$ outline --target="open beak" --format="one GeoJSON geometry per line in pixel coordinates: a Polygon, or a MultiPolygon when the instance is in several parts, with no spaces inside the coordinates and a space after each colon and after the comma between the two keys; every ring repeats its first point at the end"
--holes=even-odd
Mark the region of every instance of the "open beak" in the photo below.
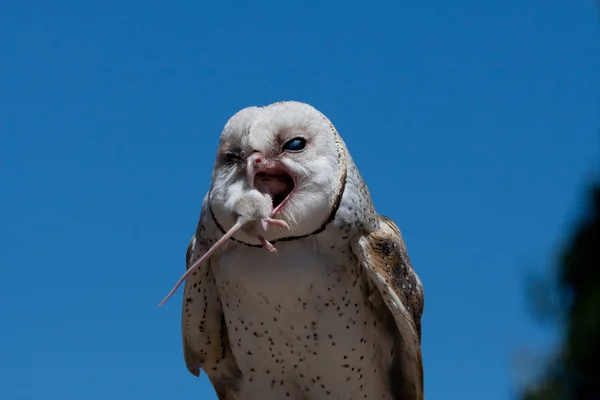
{"type": "Polygon", "coordinates": [[[273,203],[273,215],[277,213],[295,189],[295,181],[288,171],[275,161],[267,158],[260,152],[255,151],[247,158],[246,165],[246,178],[250,187],[270,196],[273,203]]]}

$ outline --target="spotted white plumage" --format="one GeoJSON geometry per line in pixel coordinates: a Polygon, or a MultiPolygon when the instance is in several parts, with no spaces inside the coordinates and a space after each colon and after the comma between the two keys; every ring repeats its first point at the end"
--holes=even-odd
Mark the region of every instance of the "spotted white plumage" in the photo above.
{"type": "Polygon", "coordinates": [[[411,266],[400,231],[391,220],[376,213],[368,191],[343,141],[329,120],[310,105],[296,102],[281,102],[265,107],[249,107],[230,118],[223,131],[213,172],[212,186],[204,199],[197,230],[188,247],[186,265],[190,268],[184,290],[182,329],[185,362],[191,373],[198,376],[201,368],[206,372],[221,400],[308,399],[423,399],[423,372],[420,347],[423,304],[423,286],[411,266]],[[227,231],[231,236],[225,248],[213,248],[209,256],[197,262],[227,231]],[[270,215],[265,212],[262,198],[245,201],[251,191],[258,191],[270,202],[270,215]],[[275,254],[263,250],[270,244],[277,250],[275,254]]]}

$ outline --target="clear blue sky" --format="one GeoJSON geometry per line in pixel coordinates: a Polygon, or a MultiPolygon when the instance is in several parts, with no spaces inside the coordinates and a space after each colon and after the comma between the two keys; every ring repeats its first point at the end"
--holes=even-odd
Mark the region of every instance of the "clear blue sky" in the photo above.
{"type": "Polygon", "coordinates": [[[600,118],[600,20],[595,1],[518,1],[284,2],[30,1],[4,0],[0,5],[0,305],[0,399],[130,399],[215,398],[206,378],[195,379],[184,367],[180,331],[180,292],[162,310],[155,307],[184,270],[184,252],[197,220],[202,197],[207,190],[220,131],[228,118],[243,107],[285,100],[307,101],[329,116],[343,136],[369,186],[378,211],[395,219],[403,230],[413,264],[423,280],[426,292],[423,343],[427,399],[505,399],[515,394],[516,368],[512,359],[521,347],[537,349],[552,336],[530,319],[523,286],[527,268],[546,268],[579,213],[584,185],[598,169],[600,118]]]}

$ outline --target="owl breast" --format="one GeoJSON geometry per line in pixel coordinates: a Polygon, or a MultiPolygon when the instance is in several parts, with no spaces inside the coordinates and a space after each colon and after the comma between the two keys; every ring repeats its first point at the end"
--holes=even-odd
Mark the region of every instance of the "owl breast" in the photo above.
{"type": "Polygon", "coordinates": [[[391,399],[388,388],[387,373],[391,359],[392,339],[371,310],[369,300],[363,296],[361,275],[357,261],[348,247],[327,255],[317,252],[309,239],[277,243],[278,254],[269,254],[264,249],[235,245],[216,258],[212,262],[233,353],[243,376],[239,397],[245,399],[391,399]]]}

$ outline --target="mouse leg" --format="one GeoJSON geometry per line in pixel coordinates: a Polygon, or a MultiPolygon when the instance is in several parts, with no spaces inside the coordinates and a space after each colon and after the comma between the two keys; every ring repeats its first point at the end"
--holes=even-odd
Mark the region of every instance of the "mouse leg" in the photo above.
{"type": "Polygon", "coordinates": [[[258,235],[258,239],[260,240],[262,244],[268,252],[273,253],[277,253],[277,251],[273,244],[266,240],[262,235],[258,235]]]}
{"type": "MultiPolygon", "coordinates": [[[[261,225],[264,231],[267,231],[270,225],[278,226],[288,230],[290,229],[289,225],[285,221],[281,220],[275,219],[269,217],[261,220],[261,225]]],[[[262,235],[258,234],[257,237],[265,248],[265,249],[271,253],[276,253],[277,251],[273,244],[266,240],[262,235]]]]}

